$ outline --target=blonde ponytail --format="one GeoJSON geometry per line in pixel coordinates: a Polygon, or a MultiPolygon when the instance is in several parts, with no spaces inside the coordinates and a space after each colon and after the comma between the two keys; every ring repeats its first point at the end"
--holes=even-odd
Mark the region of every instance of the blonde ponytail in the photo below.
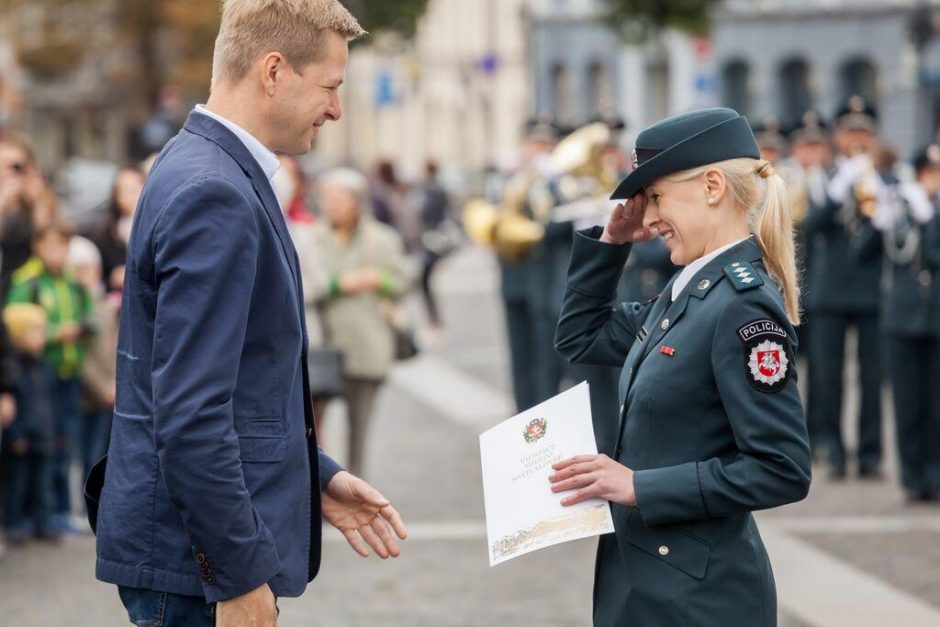
{"type": "Polygon", "coordinates": [[[776,173],[768,160],[758,160],[754,167],[754,174],[764,179],[767,185],[763,204],[756,217],[755,234],[762,251],[764,262],[769,273],[777,282],[783,296],[786,315],[792,324],[798,325],[800,321],[800,291],[793,236],[793,226],[788,193],[782,177],[776,173]]]}
{"type": "Polygon", "coordinates": [[[720,169],[725,175],[732,205],[748,216],[750,226],[758,241],[767,271],[776,282],[784,300],[785,313],[792,324],[796,326],[800,321],[800,289],[795,254],[791,208],[785,183],[769,161],[749,158],[735,158],[684,171],[668,176],[668,180],[679,181],[689,180],[701,175],[710,168],[720,169]],[[766,191],[762,194],[759,178],[766,182],[766,191]]]}

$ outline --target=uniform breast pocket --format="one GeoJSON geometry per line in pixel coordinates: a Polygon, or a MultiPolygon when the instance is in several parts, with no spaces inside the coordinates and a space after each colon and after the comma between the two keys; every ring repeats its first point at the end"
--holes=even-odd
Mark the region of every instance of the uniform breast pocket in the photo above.
{"type": "Polygon", "coordinates": [[[243,463],[281,462],[286,458],[287,450],[287,441],[284,420],[279,417],[255,417],[257,418],[236,419],[236,430],[238,434],[241,454],[240,458],[243,463]]]}

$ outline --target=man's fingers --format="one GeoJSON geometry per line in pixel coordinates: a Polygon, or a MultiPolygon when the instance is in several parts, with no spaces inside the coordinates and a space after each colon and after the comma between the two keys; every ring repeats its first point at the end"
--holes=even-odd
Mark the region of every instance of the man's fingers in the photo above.
{"type": "Polygon", "coordinates": [[[377,555],[383,559],[388,559],[388,552],[383,542],[373,528],[368,524],[364,524],[358,528],[360,536],[364,539],[377,555]]]}
{"type": "Polygon", "coordinates": [[[390,505],[387,505],[380,510],[381,515],[392,527],[399,538],[403,540],[407,538],[407,530],[400,515],[394,507],[390,505]]]}
{"type": "Polygon", "coordinates": [[[359,497],[366,501],[366,502],[379,508],[382,508],[390,504],[388,500],[376,489],[362,479],[356,478],[358,479],[355,484],[356,491],[359,497]]]}
{"type": "Polygon", "coordinates": [[[383,518],[376,516],[370,523],[371,527],[377,534],[391,557],[398,557],[400,554],[400,550],[387,524],[383,518]]]}
{"type": "Polygon", "coordinates": [[[359,534],[356,530],[345,530],[343,534],[354,551],[364,558],[368,558],[369,554],[369,550],[363,542],[359,534]]]}

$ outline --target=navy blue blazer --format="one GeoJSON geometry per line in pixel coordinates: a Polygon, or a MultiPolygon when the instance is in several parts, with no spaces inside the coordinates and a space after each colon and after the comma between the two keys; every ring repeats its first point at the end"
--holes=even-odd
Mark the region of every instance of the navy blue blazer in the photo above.
{"type": "Polygon", "coordinates": [[[265,174],[241,141],[222,124],[195,112],[158,158],[148,178],[137,210],[128,254],[117,356],[117,395],[111,438],[97,516],[97,578],[115,584],[204,597],[210,602],[233,598],[268,582],[276,596],[299,596],[318,571],[321,542],[320,492],[341,467],[317,448],[306,363],[307,342],[300,274],[296,254],[278,204],[265,174]]]}

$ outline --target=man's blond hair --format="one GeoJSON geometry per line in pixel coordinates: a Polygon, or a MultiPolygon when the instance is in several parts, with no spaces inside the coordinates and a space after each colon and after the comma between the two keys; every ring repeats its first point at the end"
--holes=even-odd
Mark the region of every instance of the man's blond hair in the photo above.
{"type": "Polygon", "coordinates": [[[301,71],[308,64],[322,59],[325,54],[326,34],[336,32],[351,41],[366,34],[355,17],[337,0],[222,0],[222,12],[220,30],[215,43],[212,78],[213,87],[221,80],[235,83],[245,77],[253,63],[266,53],[279,51],[296,71],[301,71]]]}

